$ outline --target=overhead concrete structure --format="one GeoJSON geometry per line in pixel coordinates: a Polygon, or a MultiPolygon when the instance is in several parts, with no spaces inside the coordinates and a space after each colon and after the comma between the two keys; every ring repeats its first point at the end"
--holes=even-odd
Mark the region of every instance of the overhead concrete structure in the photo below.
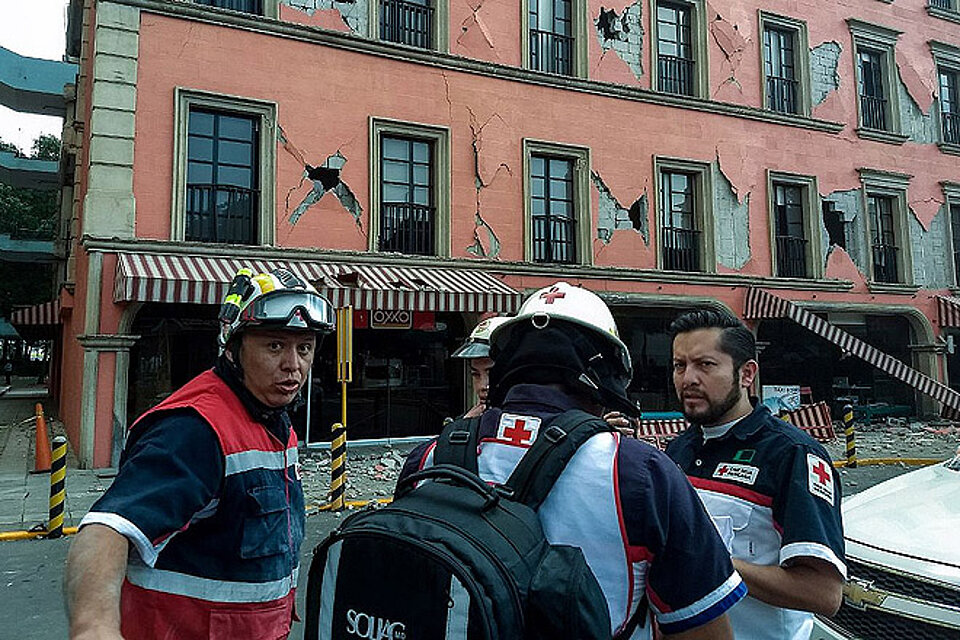
{"type": "Polygon", "coordinates": [[[70,63],[23,56],[0,46],[0,104],[19,112],[61,117],[65,116],[64,86],[75,83],[78,65],[70,63]]]}
{"type": "Polygon", "coordinates": [[[49,190],[59,188],[59,165],[57,161],[18,157],[13,152],[0,151],[0,183],[18,187],[49,190]]]}

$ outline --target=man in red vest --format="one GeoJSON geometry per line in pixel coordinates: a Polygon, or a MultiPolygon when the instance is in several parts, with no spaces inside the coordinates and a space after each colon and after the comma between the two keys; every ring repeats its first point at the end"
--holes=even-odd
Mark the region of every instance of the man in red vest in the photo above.
{"type": "Polygon", "coordinates": [[[320,336],[333,330],[333,312],[327,300],[295,275],[283,269],[255,276],[245,268],[235,278],[220,313],[222,353],[215,367],[199,375],[138,419],[131,427],[116,480],[81,522],[67,560],[65,583],[71,638],[237,638],[280,639],[288,636],[293,615],[299,549],[304,530],[304,498],[297,468],[297,440],[286,411],[307,380],[320,336]]]}

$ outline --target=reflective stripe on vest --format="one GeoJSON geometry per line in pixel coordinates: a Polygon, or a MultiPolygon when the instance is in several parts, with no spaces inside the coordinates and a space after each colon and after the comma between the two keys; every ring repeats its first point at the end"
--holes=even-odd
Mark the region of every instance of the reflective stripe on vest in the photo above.
{"type": "Polygon", "coordinates": [[[225,455],[225,476],[237,474],[257,469],[281,470],[298,463],[298,452],[295,446],[282,451],[267,451],[251,450],[225,455]]]}
{"type": "Polygon", "coordinates": [[[270,582],[252,583],[209,579],[171,571],[152,569],[138,563],[132,563],[128,566],[126,578],[133,584],[146,589],[220,603],[238,603],[267,602],[285,597],[297,584],[299,567],[295,568],[290,576],[270,582]]]}

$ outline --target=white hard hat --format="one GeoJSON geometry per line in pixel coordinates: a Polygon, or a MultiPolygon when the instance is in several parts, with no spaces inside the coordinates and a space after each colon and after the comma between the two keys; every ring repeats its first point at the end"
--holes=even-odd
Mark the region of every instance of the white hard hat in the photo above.
{"type": "Polygon", "coordinates": [[[456,350],[451,355],[452,358],[459,358],[468,359],[489,357],[490,347],[490,336],[495,329],[509,320],[507,317],[492,317],[484,320],[477,324],[466,341],[456,350]]]}

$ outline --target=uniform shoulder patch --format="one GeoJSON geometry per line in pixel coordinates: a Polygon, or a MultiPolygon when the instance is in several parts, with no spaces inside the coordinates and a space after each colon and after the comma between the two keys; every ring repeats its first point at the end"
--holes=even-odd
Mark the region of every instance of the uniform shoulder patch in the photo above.
{"type": "Polygon", "coordinates": [[[713,477],[718,479],[738,482],[743,484],[750,485],[755,484],[759,473],[759,468],[755,466],[735,463],[719,463],[713,473],[713,477]]]}
{"type": "Polygon", "coordinates": [[[835,503],[835,492],[834,479],[831,465],[820,457],[811,453],[807,453],[808,488],[811,494],[826,501],[833,507],[835,503]]]}
{"type": "Polygon", "coordinates": [[[541,424],[541,418],[533,416],[524,416],[505,413],[500,416],[497,433],[496,440],[505,444],[522,447],[530,447],[536,438],[541,424]]]}

